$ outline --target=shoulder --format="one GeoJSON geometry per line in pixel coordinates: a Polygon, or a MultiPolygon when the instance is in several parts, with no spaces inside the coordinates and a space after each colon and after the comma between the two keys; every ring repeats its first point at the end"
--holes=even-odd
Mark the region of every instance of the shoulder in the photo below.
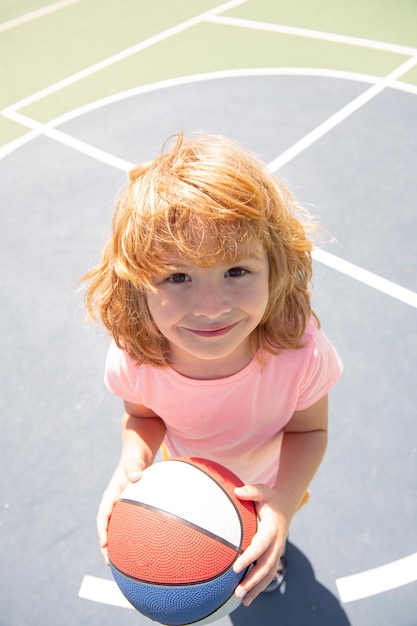
{"type": "Polygon", "coordinates": [[[305,352],[305,366],[304,373],[300,388],[300,406],[297,407],[299,410],[311,405],[330,390],[335,385],[343,370],[343,365],[336,349],[323,330],[313,318],[307,326],[302,345],[301,350],[305,352]]]}
{"type": "Polygon", "coordinates": [[[324,334],[322,328],[319,324],[315,318],[310,318],[310,319],[307,325],[302,339],[302,343],[307,342],[312,339],[314,340],[316,337],[324,334]]]}
{"type": "Polygon", "coordinates": [[[108,348],[105,366],[105,371],[127,372],[131,370],[133,371],[140,367],[129,355],[127,351],[118,346],[114,340],[112,340],[108,348]]]}
{"type": "Polygon", "coordinates": [[[317,357],[321,355],[325,358],[337,362],[340,366],[342,366],[340,358],[334,345],[328,337],[321,326],[317,322],[315,319],[311,319],[308,325],[304,336],[308,345],[309,345],[313,357],[317,357]]]}
{"type": "Polygon", "coordinates": [[[105,365],[104,379],[106,387],[115,395],[132,402],[137,401],[138,385],[140,374],[147,366],[138,364],[127,352],[118,346],[113,339],[108,349],[105,365]]]}

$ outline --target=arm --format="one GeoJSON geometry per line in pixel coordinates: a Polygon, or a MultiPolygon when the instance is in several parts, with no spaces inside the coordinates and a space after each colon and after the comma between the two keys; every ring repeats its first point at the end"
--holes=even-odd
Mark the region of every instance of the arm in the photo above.
{"type": "Polygon", "coordinates": [[[121,493],[129,482],[135,482],[140,479],[143,470],[152,463],[165,435],[165,427],[163,421],[151,411],[143,406],[125,402],[125,413],[122,420],[122,450],[120,459],[116,469],[102,497],[97,516],[97,528],[100,545],[106,563],[108,564],[107,545],[107,535],[109,520],[115,504],[121,493]]]}
{"type": "Polygon", "coordinates": [[[296,411],[284,430],[278,475],[273,488],[262,485],[247,485],[236,490],[236,495],[243,500],[255,500],[258,516],[258,530],[251,544],[235,564],[235,571],[240,571],[256,561],[255,566],[250,570],[236,590],[236,596],[244,598],[243,602],[247,607],[252,601],[269,583],[279,567],[280,559],[292,519],[297,511],[304,494],[320,465],[327,445],[328,398],[326,395],[311,407],[302,411],[296,411]]]}

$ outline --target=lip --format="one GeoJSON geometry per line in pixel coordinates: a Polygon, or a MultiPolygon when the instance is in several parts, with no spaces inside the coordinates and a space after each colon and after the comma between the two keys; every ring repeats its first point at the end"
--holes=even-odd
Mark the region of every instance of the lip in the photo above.
{"type": "Polygon", "coordinates": [[[231,324],[226,326],[206,328],[202,329],[198,329],[186,328],[185,330],[201,337],[205,337],[209,338],[212,337],[216,337],[224,335],[231,331],[238,323],[238,322],[231,324]]]}

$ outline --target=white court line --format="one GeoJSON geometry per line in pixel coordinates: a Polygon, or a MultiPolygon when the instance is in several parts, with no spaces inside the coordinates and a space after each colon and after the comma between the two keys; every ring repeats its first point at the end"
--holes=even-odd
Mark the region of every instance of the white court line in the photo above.
{"type": "MultiPolygon", "coordinates": [[[[33,130],[32,131],[0,147],[0,160],[15,150],[42,134],[46,135],[46,130],[57,126],[85,114],[122,100],[163,89],[211,80],[255,76],[302,76],[327,77],[344,80],[351,80],[369,84],[373,84],[380,78],[369,75],[316,68],[245,68],[241,69],[225,70],[192,75],[183,76],[147,84],[108,96],[74,109],[59,116],[44,124],[36,121],[10,108],[2,110],[3,117],[33,130]]],[[[62,133],[60,135],[56,134],[53,138],[69,146],[68,134],[62,133]]],[[[107,164],[111,159],[111,155],[103,151],[102,154],[106,154],[105,160],[107,164]]],[[[84,152],[81,145],[88,146],[84,142],[79,142],[80,151],[84,152]]],[[[88,154],[92,154],[93,147],[88,147],[88,154]]]]}
{"type": "MultiPolygon", "coordinates": [[[[69,121],[75,118],[98,109],[129,98],[156,91],[196,83],[233,78],[279,76],[320,77],[337,79],[345,81],[360,82],[370,85],[377,82],[380,78],[372,75],[336,70],[329,70],[321,68],[287,67],[261,67],[257,68],[246,68],[215,71],[177,77],[143,85],[110,95],[67,112],[46,123],[54,127],[69,121]]],[[[397,83],[396,89],[402,90],[402,85],[397,83]]],[[[417,95],[417,87],[414,87],[415,95],[417,95]]]]}
{"type": "Polygon", "coordinates": [[[408,59],[394,70],[379,80],[373,85],[338,111],[285,151],[269,164],[270,171],[275,171],[282,167],[296,156],[303,152],[314,143],[373,99],[389,86],[394,81],[417,65],[417,55],[408,59]]]}
{"type": "MultiPolygon", "coordinates": [[[[387,564],[345,577],[336,579],[336,584],[340,600],[344,604],[387,592],[417,581],[417,552],[405,557],[387,564]]],[[[84,575],[78,594],[81,598],[113,606],[132,609],[131,605],[122,594],[115,581],[88,575],[84,575]]]]}
{"type": "Polygon", "coordinates": [[[42,8],[33,11],[23,15],[17,17],[6,22],[0,23],[0,32],[4,32],[28,22],[39,18],[81,1],[83,0],[60,0],[60,1],[50,4],[42,8]]]}
{"type": "Polygon", "coordinates": [[[417,48],[386,42],[368,39],[322,31],[271,23],[224,16],[212,16],[206,19],[208,21],[225,25],[272,32],[294,36],[298,36],[306,38],[317,39],[330,42],[368,48],[410,56],[414,56],[417,52],[417,48]]]}
{"type": "MultiPolygon", "coordinates": [[[[266,68],[248,68],[218,71],[178,77],[136,87],[110,95],[67,112],[46,123],[42,128],[57,126],[85,114],[114,103],[132,97],[162,89],[194,83],[212,80],[240,77],[263,76],[296,76],[321,77],[375,84],[380,77],[352,72],[319,68],[287,67],[268,67],[266,68]]],[[[0,160],[41,134],[42,132],[32,131],[0,147],[0,160]]],[[[392,82],[388,88],[417,95],[417,86],[399,82],[392,82]]],[[[14,111],[4,111],[3,116],[12,120],[14,115],[14,111]]]]}
{"type": "Polygon", "coordinates": [[[214,8],[200,14],[128,48],[86,68],[39,91],[26,97],[15,103],[7,107],[3,112],[14,111],[23,108],[72,84],[99,71],[127,58],[172,36],[184,31],[202,22],[211,16],[221,12],[229,10],[248,1],[249,0],[230,0],[214,8]]]}
{"type": "MultiPolygon", "coordinates": [[[[358,97],[353,100],[285,151],[268,165],[272,172],[277,170],[294,158],[367,103],[392,84],[395,80],[417,64],[417,55],[408,60],[382,79],[377,79],[375,83],[358,97]]],[[[46,124],[39,123],[26,116],[20,114],[15,110],[21,107],[23,100],[19,103],[2,111],[3,116],[34,130],[73,147],[77,144],[81,147],[80,151],[92,155],[94,151],[99,155],[99,151],[91,146],[83,149],[82,146],[89,146],[83,142],[71,138],[63,133],[52,133],[52,123],[57,124],[58,119],[62,124],[62,118],[57,118],[54,122],[46,124]]],[[[102,151],[105,156],[105,163],[111,162],[111,155],[102,151]]],[[[2,152],[0,149],[0,157],[8,153],[7,146],[2,152]]],[[[145,93],[152,86],[145,86],[141,88],[145,93]]],[[[28,98],[38,98],[41,91],[28,98]]],[[[243,0],[233,0],[233,3],[241,3],[243,0]]],[[[59,83],[52,86],[55,90],[59,83]]],[[[192,77],[188,77],[188,81],[192,82],[192,77]]],[[[126,169],[124,165],[118,169],[126,169]]]]}
{"type": "MultiPolygon", "coordinates": [[[[11,116],[12,110],[16,110],[88,75],[137,51],[131,48],[125,51],[126,56],[115,55],[106,61],[95,65],[25,99],[8,108],[8,117],[32,129],[31,133],[8,144],[21,145],[41,133],[76,150],[124,171],[131,168],[132,164],[69,136],[48,126],[36,122],[25,116],[11,116]]],[[[417,580],[417,553],[384,566],[336,580],[338,591],[342,602],[348,602],[387,591],[417,580]]],[[[315,250],[313,255],[316,260],[406,303],[417,308],[417,294],[350,263],[321,250],[315,250]]],[[[79,593],[80,597],[119,607],[132,608],[113,581],[85,575],[79,593]]],[[[382,80],[377,83],[378,91],[373,95],[368,93],[372,88],[364,93],[369,95],[364,102],[340,118],[338,122],[331,118],[333,125],[324,132],[327,132],[385,88],[395,75],[402,75],[406,70],[402,66],[382,80]]],[[[270,163],[271,168],[279,167],[304,150],[297,143],[298,149],[290,155],[288,151],[270,163]]],[[[54,4],[56,10],[81,0],[65,0],[54,4]]],[[[26,16],[39,17],[43,9],[21,17],[21,24],[26,16]]],[[[0,25],[0,32],[13,22],[18,22],[19,18],[0,25]]],[[[395,46],[391,51],[405,53],[406,47],[395,46]]],[[[142,43],[147,47],[157,42],[156,37],[142,43]]],[[[222,10],[226,10],[226,5],[241,5],[242,0],[224,4],[222,10]]],[[[357,41],[343,41],[354,45],[366,45],[357,41]]],[[[341,42],[341,36],[335,36],[335,40],[341,42]]],[[[166,31],[168,37],[176,33],[166,31]]],[[[326,133],[320,132],[317,138],[326,133]]],[[[386,45],[380,49],[388,50],[386,45]]],[[[310,146],[312,137],[308,136],[310,146]]],[[[329,35],[324,33],[329,40],[329,35]]],[[[291,34],[303,34],[292,32],[291,34]]]]}
{"type": "MultiPolygon", "coordinates": [[[[336,585],[341,602],[346,603],[381,594],[417,581],[417,552],[405,557],[384,565],[345,577],[336,579],[336,585]]],[[[132,609],[131,605],[122,594],[115,581],[87,575],[82,580],[78,596],[84,599],[115,606],[132,609]]]]}
{"type": "MultiPolygon", "coordinates": [[[[312,256],[315,260],[387,295],[413,307],[417,309],[417,294],[399,285],[325,251],[320,249],[315,249],[312,256]]],[[[27,125],[33,132],[44,135],[79,152],[126,173],[133,168],[134,164],[86,143],[49,126],[40,123],[17,112],[9,112],[10,118],[19,123],[27,125]]]]}
{"type": "Polygon", "coordinates": [[[386,279],[350,262],[329,253],[321,249],[315,249],[313,252],[313,258],[317,261],[337,271],[379,291],[389,296],[413,307],[417,309],[417,293],[414,292],[386,279]]]}
{"type": "MultiPolygon", "coordinates": [[[[367,102],[389,84],[391,77],[399,75],[404,71],[404,64],[408,67],[411,62],[417,63],[417,56],[402,65],[396,70],[364,92],[365,98],[357,98],[307,135],[293,146],[271,162],[268,166],[273,172],[303,151],[318,139],[367,102]]],[[[417,294],[401,286],[340,258],[324,251],[316,249],[313,254],[316,260],[375,289],[417,309],[417,294]]],[[[93,158],[125,172],[129,171],[135,165],[53,128],[49,124],[44,125],[18,112],[8,111],[5,115],[10,119],[26,126],[35,133],[44,135],[93,158]]]]}
{"type": "Polygon", "coordinates": [[[88,575],[85,575],[82,581],[80,589],[78,594],[81,598],[101,603],[124,608],[133,609],[133,607],[124,596],[114,580],[110,580],[88,575]]]}
{"type": "Polygon", "coordinates": [[[417,581],[417,552],[408,556],[385,565],[346,577],[336,579],[336,584],[341,602],[345,603],[365,598],[392,590],[417,581]]]}
{"type": "MultiPolygon", "coordinates": [[[[127,600],[119,589],[115,581],[101,578],[89,575],[85,575],[82,581],[80,589],[78,594],[80,598],[108,605],[124,608],[132,609],[134,608],[127,600]]],[[[216,622],[219,626],[232,626],[232,622],[229,616],[225,615],[216,622]]]]}
{"type": "Polygon", "coordinates": [[[12,120],[29,128],[38,135],[46,136],[79,152],[122,171],[127,172],[135,165],[127,161],[89,144],[49,126],[36,121],[18,112],[10,111],[5,116],[12,120]]]}

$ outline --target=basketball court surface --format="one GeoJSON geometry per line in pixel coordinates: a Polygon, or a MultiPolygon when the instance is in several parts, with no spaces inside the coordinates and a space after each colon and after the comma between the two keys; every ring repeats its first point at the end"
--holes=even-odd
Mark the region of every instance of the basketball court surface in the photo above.
{"type": "Polygon", "coordinates": [[[416,376],[417,338],[417,3],[413,0],[229,0],[60,0],[3,0],[0,5],[1,91],[0,137],[1,207],[1,354],[0,523],[1,543],[0,626],[145,626],[151,622],[126,606],[101,558],[94,524],[98,502],[116,464],[120,449],[121,403],[107,392],[102,381],[108,338],[99,326],[85,326],[82,298],[77,281],[97,260],[109,227],[114,200],[132,165],[155,156],[168,135],[201,129],[230,136],[261,156],[332,235],[315,253],[314,307],[344,362],[345,373],[331,395],[330,442],[327,456],[312,486],[312,499],[293,522],[288,553],[289,565],[285,593],[266,594],[217,623],[222,626],[417,626],[417,391],[416,376]]]}

